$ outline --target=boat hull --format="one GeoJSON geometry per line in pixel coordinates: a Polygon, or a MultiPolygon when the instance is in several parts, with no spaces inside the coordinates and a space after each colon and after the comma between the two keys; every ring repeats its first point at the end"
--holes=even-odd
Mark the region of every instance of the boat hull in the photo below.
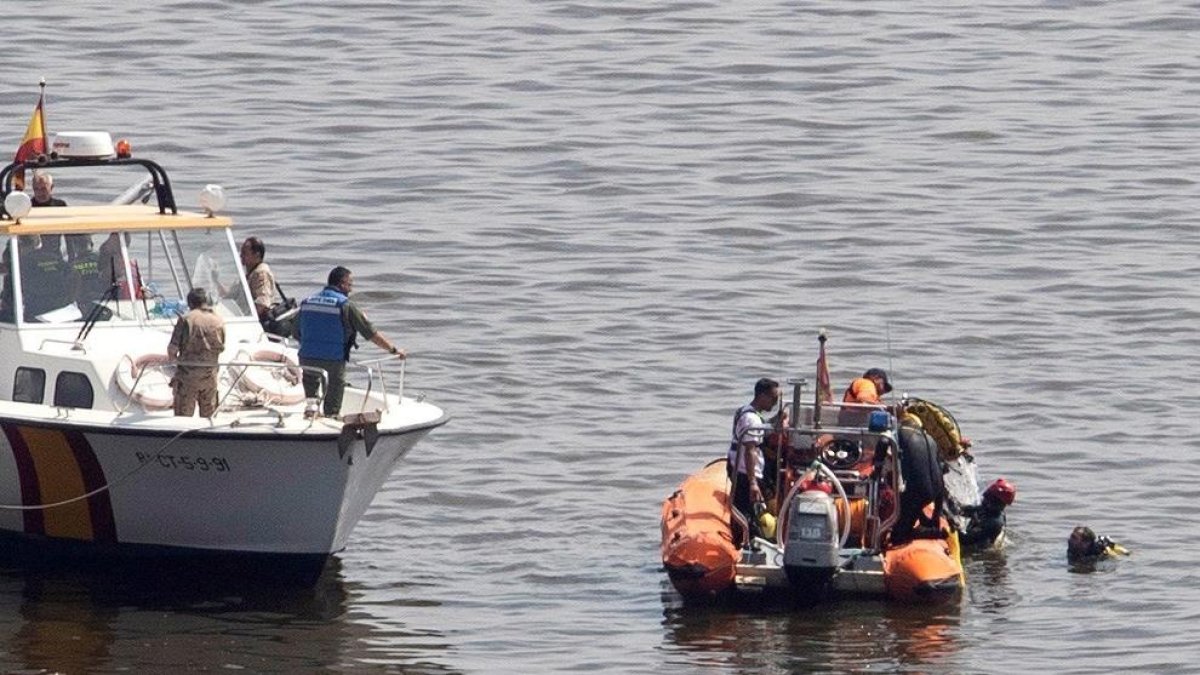
{"type": "Polygon", "coordinates": [[[315,584],[329,563],[332,554],[284,554],[220,551],[179,547],[121,543],[107,544],[0,531],[0,560],[4,565],[41,572],[63,570],[137,579],[145,583],[175,586],[181,583],[189,585],[261,585],[306,587],[315,584]]]}
{"type": "Polygon", "coordinates": [[[0,416],[0,536],[20,545],[6,548],[24,558],[41,554],[72,559],[169,558],[234,556],[267,560],[293,558],[306,569],[321,565],[330,554],[344,548],[348,536],[400,459],[443,418],[404,429],[379,431],[377,436],[352,429],[311,427],[301,430],[249,423],[223,428],[166,428],[162,418],[106,426],[0,416]]]}

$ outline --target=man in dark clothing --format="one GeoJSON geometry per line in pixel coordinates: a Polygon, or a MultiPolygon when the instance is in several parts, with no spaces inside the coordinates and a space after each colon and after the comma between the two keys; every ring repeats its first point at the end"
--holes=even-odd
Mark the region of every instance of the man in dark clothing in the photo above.
{"type": "Polygon", "coordinates": [[[1072,532],[1068,540],[1067,559],[1073,565],[1087,565],[1105,559],[1123,555],[1129,555],[1129,550],[1114,541],[1108,536],[1098,535],[1090,528],[1085,526],[1077,526],[1072,532]]]}
{"type": "MultiPolygon", "coordinates": [[[[53,196],[53,176],[47,172],[38,170],[33,173],[32,181],[34,193],[30,203],[34,207],[63,207],[67,206],[66,202],[53,196]]],[[[42,237],[42,246],[45,250],[57,252],[61,257],[62,235],[58,234],[49,234],[42,237]]],[[[6,244],[3,254],[0,258],[0,273],[7,274],[10,262],[9,245],[6,244]]]]}
{"type": "Polygon", "coordinates": [[[940,460],[936,441],[921,428],[915,416],[905,414],[898,436],[901,474],[904,481],[904,490],[901,494],[899,516],[891,532],[891,542],[897,545],[913,539],[918,523],[924,528],[937,530],[942,512],[944,493],[943,468],[940,460]],[[933,515],[930,519],[924,512],[933,503],[933,515]]]}
{"type": "MultiPolygon", "coordinates": [[[[31,200],[32,207],[64,207],[68,204],[63,200],[53,196],[54,179],[50,173],[37,169],[33,174],[32,182],[34,194],[31,200]]],[[[61,255],[63,235],[44,235],[43,240],[43,248],[61,255]]]]}
{"type": "Polygon", "coordinates": [[[33,177],[33,186],[34,194],[31,200],[33,207],[63,207],[67,206],[65,201],[53,196],[53,179],[52,175],[44,171],[39,170],[34,172],[33,177]]]}
{"type": "Polygon", "coordinates": [[[67,263],[69,279],[70,295],[75,301],[78,308],[85,316],[91,311],[95,303],[101,300],[111,284],[104,278],[99,267],[99,254],[93,250],[91,234],[74,234],[65,236],[67,247],[67,263]]]}
{"type": "MultiPolygon", "coordinates": [[[[73,303],[68,288],[68,278],[66,264],[57,251],[46,247],[45,242],[39,235],[24,235],[19,238],[20,267],[25,321],[38,321],[37,316],[73,303]]],[[[54,241],[60,237],[53,235],[47,240],[54,241]]]]}

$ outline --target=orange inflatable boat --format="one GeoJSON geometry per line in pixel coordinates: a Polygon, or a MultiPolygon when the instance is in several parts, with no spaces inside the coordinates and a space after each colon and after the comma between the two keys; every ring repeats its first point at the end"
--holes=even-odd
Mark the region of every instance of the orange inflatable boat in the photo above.
{"type": "Polygon", "coordinates": [[[674,587],[686,598],[704,598],[732,592],[762,593],[772,589],[788,589],[808,594],[830,590],[859,595],[873,595],[910,603],[941,603],[958,597],[963,589],[964,577],[955,534],[946,526],[946,536],[914,539],[896,547],[886,542],[879,548],[863,547],[862,542],[838,536],[839,531],[848,535],[868,529],[871,507],[863,500],[850,499],[850,518],[863,520],[846,528],[840,522],[846,515],[842,500],[819,489],[794,493],[787,505],[791,515],[782,519],[774,539],[757,538],[735,545],[730,520],[730,489],[725,460],[715,461],[686,479],[662,505],[662,563],[674,587]]]}
{"type": "Polygon", "coordinates": [[[951,499],[941,477],[946,457],[939,457],[934,435],[922,432],[920,421],[904,412],[905,402],[861,410],[854,404],[817,403],[800,406],[802,384],[797,383],[787,417],[799,423],[757,429],[778,445],[767,452],[777,470],[768,480],[766,511],[775,518],[761,526],[732,528],[731,518],[744,522],[755,514],[736,514],[725,459],[713,461],[688,478],[662,503],[661,554],[663,567],[675,588],[688,599],[728,593],[776,593],[780,591],[824,597],[841,593],[874,596],[906,603],[941,603],[960,599],[965,582],[957,534],[959,526],[948,518],[943,503],[951,499]]]}

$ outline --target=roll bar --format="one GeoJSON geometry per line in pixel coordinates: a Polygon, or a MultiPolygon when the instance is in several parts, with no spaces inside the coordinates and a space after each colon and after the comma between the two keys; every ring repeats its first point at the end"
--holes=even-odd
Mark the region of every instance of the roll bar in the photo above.
{"type": "Polygon", "coordinates": [[[3,201],[13,190],[12,181],[14,172],[29,169],[53,169],[91,167],[126,166],[136,165],[145,168],[150,175],[160,214],[174,214],[178,212],[170,181],[165,170],[158,164],[150,160],[138,158],[59,158],[40,154],[37,159],[10,163],[0,171],[0,220],[12,220],[11,216],[4,210],[3,201]]]}

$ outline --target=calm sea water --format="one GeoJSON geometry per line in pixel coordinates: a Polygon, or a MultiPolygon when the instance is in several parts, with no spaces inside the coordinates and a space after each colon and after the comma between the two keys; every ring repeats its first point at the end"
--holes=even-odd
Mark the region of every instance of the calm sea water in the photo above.
{"type": "MultiPolygon", "coordinates": [[[[359,299],[380,328],[411,351],[407,392],[422,392],[454,415],[404,462],[316,589],[289,594],[184,580],[177,589],[66,574],[0,573],[0,667],[11,672],[642,672],[646,673],[1195,671],[1196,567],[1198,440],[1189,423],[1197,400],[1199,84],[1196,55],[1200,4],[1145,2],[602,2],[170,1],[80,1],[7,7],[0,145],[17,146],[45,76],[50,130],[107,129],[169,168],[182,204],[205,183],[223,183],[243,234],[260,234],[286,292],[307,293],[337,263],[355,271],[359,299]],[[658,505],[686,475],[723,450],[731,414],[759,376],[812,377],[818,328],[828,328],[835,387],[872,365],[889,368],[898,389],[946,404],[974,440],[985,479],[1003,475],[1019,486],[1007,552],[972,559],[962,606],[929,613],[864,601],[808,610],[683,607],[658,569],[658,505]],[[1070,573],[1064,561],[1066,535],[1082,523],[1127,543],[1134,555],[1090,574],[1070,573]]],[[[94,185],[62,174],[57,193],[76,202],[94,185]]]]}

